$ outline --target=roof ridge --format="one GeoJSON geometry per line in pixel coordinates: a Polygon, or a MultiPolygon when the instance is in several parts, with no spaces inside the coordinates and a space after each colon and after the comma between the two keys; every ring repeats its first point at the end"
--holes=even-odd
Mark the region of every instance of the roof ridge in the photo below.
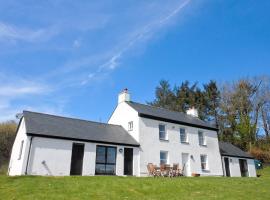
{"type": "Polygon", "coordinates": [[[58,115],[45,113],[37,112],[33,111],[23,110],[23,114],[25,112],[44,115],[55,117],[67,119],[82,121],[87,122],[94,123],[102,125],[110,125],[115,126],[122,127],[121,125],[111,124],[102,122],[98,122],[89,120],[82,119],[71,117],[67,117],[58,115]]]}
{"type": "Polygon", "coordinates": [[[197,117],[194,117],[189,115],[184,112],[177,111],[166,108],[156,106],[144,104],[136,102],[130,101],[132,103],[140,104],[141,105],[150,107],[155,108],[166,110],[168,111],[182,114],[188,117],[193,117],[191,118],[197,119],[203,122],[208,123],[206,121],[202,120],[197,117]]]}

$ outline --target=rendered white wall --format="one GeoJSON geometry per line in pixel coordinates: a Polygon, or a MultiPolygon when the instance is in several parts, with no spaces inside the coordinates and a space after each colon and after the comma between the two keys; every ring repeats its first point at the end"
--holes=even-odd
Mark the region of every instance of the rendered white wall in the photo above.
{"type": "MultiPolygon", "coordinates": [[[[28,171],[28,174],[35,175],[45,175],[62,176],[66,176],[70,175],[70,170],[72,150],[72,146],[73,142],[77,143],[81,143],[85,144],[85,149],[84,154],[82,175],[88,176],[95,174],[96,146],[98,145],[107,146],[112,146],[117,147],[116,164],[116,175],[122,176],[124,171],[124,152],[120,153],[119,150],[120,148],[124,149],[125,146],[92,143],[86,142],[82,142],[66,140],[35,137],[33,138],[28,171]]],[[[136,153],[138,150],[134,147],[127,147],[134,149],[134,160],[133,165],[138,167],[138,157],[136,153]]],[[[134,166],[134,175],[138,175],[138,170],[134,166]]]]}
{"type": "Polygon", "coordinates": [[[18,131],[13,145],[10,160],[8,174],[11,176],[17,175],[21,175],[25,174],[26,162],[26,160],[28,156],[30,140],[30,137],[26,135],[25,121],[23,117],[22,120],[19,127],[18,126],[18,131]],[[18,159],[19,157],[21,146],[21,142],[24,141],[21,157],[21,159],[18,159]]]}
{"type": "Polygon", "coordinates": [[[140,160],[140,165],[141,175],[147,175],[147,163],[153,163],[159,165],[160,161],[160,151],[168,151],[169,157],[169,164],[179,163],[182,169],[182,153],[187,153],[193,156],[193,159],[190,159],[190,173],[198,173],[202,175],[222,176],[223,174],[221,158],[219,151],[219,148],[217,134],[215,131],[206,130],[175,124],[154,120],[144,118],[140,118],[139,124],[140,128],[140,143],[141,147],[140,160]],[[168,134],[169,141],[159,141],[159,131],[158,126],[160,123],[166,125],[166,130],[168,134]],[[201,164],[200,157],[201,153],[207,155],[208,161],[209,171],[201,171],[201,164]],[[200,147],[198,139],[198,130],[202,130],[206,136],[207,147],[200,147]],[[189,144],[184,144],[180,143],[180,133],[179,131],[180,127],[186,129],[189,144]]]}
{"type": "MultiPolygon", "coordinates": [[[[244,159],[246,158],[241,158],[225,156],[223,158],[222,156],[223,165],[224,175],[226,175],[225,170],[225,164],[224,159],[225,157],[229,158],[229,162],[230,176],[233,177],[241,177],[241,173],[240,168],[239,159],[244,159]]],[[[249,177],[255,177],[257,176],[256,171],[255,164],[253,159],[246,159],[247,161],[248,167],[249,177]]]]}
{"type": "Polygon", "coordinates": [[[119,104],[118,105],[107,123],[112,124],[120,125],[132,136],[133,136],[138,143],[139,141],[139,120],[138,113],[125,102],[123,102],[119,104]],[[128,122],[131,122],[129,121],[133,121],[133,129],[132,131],[128,131],[128,122]]]}

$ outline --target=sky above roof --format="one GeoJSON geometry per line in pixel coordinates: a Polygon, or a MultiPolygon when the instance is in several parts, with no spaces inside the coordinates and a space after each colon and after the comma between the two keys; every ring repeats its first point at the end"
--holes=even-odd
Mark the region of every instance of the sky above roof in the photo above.
{"type": "Polygon", "coordinates": [[[185,80],[203,83],[213,79],[220,83],[237,79],[241,77],[260,75],[270,75],[270,11],[270,0],[264,0],[257,1],[251,0],[240,1],[236,0],[169,0],[165,2],[161,0],[124,1],[116,0],[82,1],[56,0],[38,1],[0,0],[0,121],[14,119],[16,113],[28,110],[70,116],[92,120],[106,122],[117,104],[117,95],[124,88],[129,88],[132,96],[132,100],[143,103],[150,101],[154,98],[154,90],[161,78],[168,80],[173,84],[179,84],[185,80]]]}

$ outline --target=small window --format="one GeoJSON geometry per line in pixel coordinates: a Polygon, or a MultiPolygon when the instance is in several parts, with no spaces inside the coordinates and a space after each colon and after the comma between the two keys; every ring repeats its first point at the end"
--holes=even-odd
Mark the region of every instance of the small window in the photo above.
{"type": "Polygon", "coordinates": [[[133,129],[133,121],[129,121],[131,122],[128,122],[128,131],[132,131],[133,129]]]}
{"type": "Polygon", "coordinates": [[[166,134],[166,129],[165,125],[161,124],[159,124],[159,139],[162,140],[168,140],[167,133],[166,134]]]}
{"type": "Polygon", "coordinates": [[[206,145],[205,136],[203,132],[201,131],[199,131],[198,134],[199,141],[199,145],[204,146],[206,145]]]}
{"type": "Polygon", "coordinates": [[[207,156],[206,155],[202,155],[200,156],[201,160],[201,169],[203,170],[207,170],[208,169],[207,162],[207,156]]]}
{"type": "Polygon", "coordinates": [[[183,143],[187,143],[187,137],[186,130],[184,128],[180,128],[180,142],[183,143]]]}
{"type": "Polygon", "coordinates": [[[160,151],[160,164],[168,164],[168,152],[164,151],[160,151]]]}
{"type": "Polygon", "coordinates": [[[22,153],[24,142],[24,140],[21,141],[21,142],[19,154],[18,159],[19,161],[21,159],[22,153]]]}

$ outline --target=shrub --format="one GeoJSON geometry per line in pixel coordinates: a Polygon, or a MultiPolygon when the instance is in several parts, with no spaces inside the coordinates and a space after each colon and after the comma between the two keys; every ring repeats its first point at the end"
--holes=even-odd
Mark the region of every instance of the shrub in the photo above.
{"type": "Polygon", "coordinates": [[[9,122],[0,123],[0,167],[5,163],[7,163],[9,159],[12,147],[13,144],[16,136],[16,132],[17,126],[16,122],[12,121],[7,121],[9,122]]]}
{"type": "Polygon", "coordinates": [[[250,154],[255,157],[255,158],[264,162],[264,163],[269,162],[270,162],[270,151],[264,150],[260,148],[256,147],[254,147],[250,150],[250,154]]]}

